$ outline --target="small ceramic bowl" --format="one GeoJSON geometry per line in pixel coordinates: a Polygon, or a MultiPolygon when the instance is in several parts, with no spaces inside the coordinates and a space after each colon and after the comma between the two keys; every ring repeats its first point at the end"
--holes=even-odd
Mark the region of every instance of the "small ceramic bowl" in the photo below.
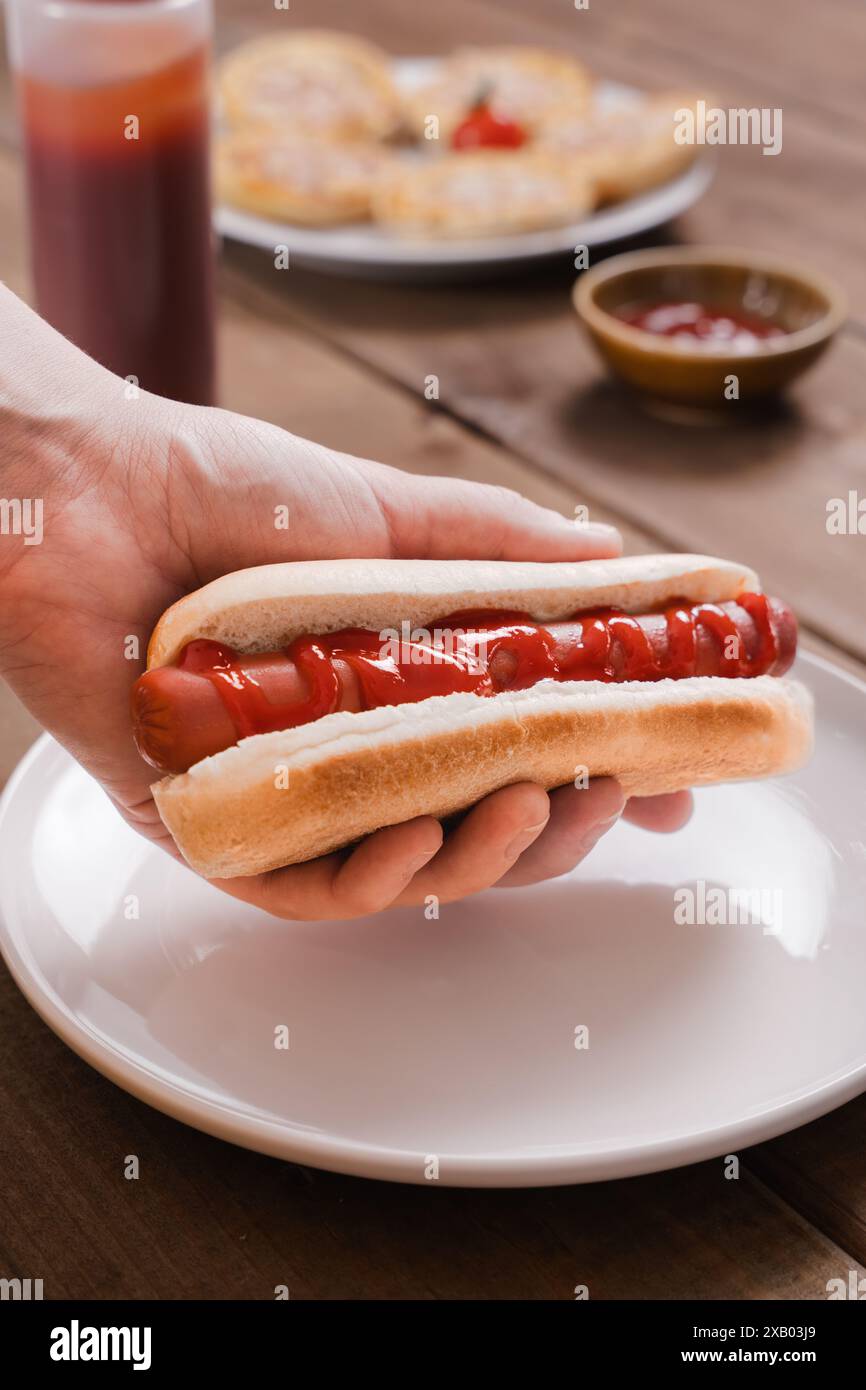
{"type": "Polygon", "coordinates": [[[847,314],[844,294],[823,276],[770,255],[726,249],[693,247],[653,249],[612,257],[580,276],[572,292],[575,308],[602,357],[616,374],[641,392],[662,402],[720,411],[733,399],[753,401],[779,391],[803,372],[822,354],[847,314]],[[761,320],[784,330],[779,336],[757,340],[752,351],[737,351],[728,344],[710,346],[695,339],[680,341],[634,326],[616,315],[640,305],[691,301],[750,320],[761,320]]]}

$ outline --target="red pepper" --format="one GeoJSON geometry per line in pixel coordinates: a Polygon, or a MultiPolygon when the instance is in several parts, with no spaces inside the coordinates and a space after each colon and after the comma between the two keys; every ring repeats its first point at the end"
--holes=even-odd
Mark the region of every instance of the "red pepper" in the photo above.
{"type": "Polygon", "coordinates": [[[496,114],[490,104],[491,87],[486,87],[480,91],[473,104],[468,115],[455,129],[452,136],[452,147],[456,150],[483,148],[519,148],[527,141],[527,135],[521,124],[496,114]]]}

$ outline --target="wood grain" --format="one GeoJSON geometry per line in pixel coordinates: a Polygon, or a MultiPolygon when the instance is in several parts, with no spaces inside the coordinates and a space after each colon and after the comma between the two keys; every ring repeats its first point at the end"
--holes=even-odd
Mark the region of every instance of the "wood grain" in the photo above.
{"type": "MultiPolygon", "coordinates": [[[[863,15],[858,0],[838,0],[818,6],[811,0],[761,0],[761,4],[690,5],[686,13],[679,0],[654,0],[651,6],[640,0],[618,0],[579,11],[560,0],[534,0],[530,14],[540,41],[542,23],[563,40],[572,42],[590,64],[597,63],[602,70],[607,60],[621,50],[640,58],[645,72],[655,74],[662,54],[723,84],[735,78],[744,91],[750,88],[756,105],[793,105],[834,131],[841,126],[865,123],[861,55],[863,15]]],[[[525,18],[528,10],[522,0],[497,0],[497,7],[525,18]]]]}
{"type": "MultiPolygon", "coordinates": [[[[7,1203],[0,1244],[4,1270],[45,1278],[49,1297],[270,1298],[276,1283],[287,1283],[295,1298],[572,1298],[575,1284],[588,1284],[592,1298],[779,1297],[824,1298],[828,1281],[856,1267],[847,1245],[838,1247],[752,1178],[747,1154],[739,1182],[725,1181],[720,1163],[603,1187],[527,1193],[458,1193],[395,1188],[319,1174],[233,1149],[158,1115],[102,1080],[50,1035],[4,974],[0,992],[0,1108],[15,1120],[0,1151],[7,1203]],[[134,1184],[122,1177],[123,1159],[137,1153],[143,1176],[134,1184]]],[[[271,417],[334,444],[384,456],[418,471],[447,471],[506,482],[549,504],[567,504],[571,494],[488,442],[476,438],[330,350],[233,304],[223,317],[227,399],[238,409],[256,411],[269,404],[271,417]],[[274,377],[292,382],[292,393],[275,400],[274,377]]],[[[648,545],[648,538],[633,534],[632,546],[648,545]]],[[[0,723],[11,699],[2,692],[0,723]]]]}
{"type": "Polygon", "coordinates": [[[625,390],[609,380],[578,326],[562,276],[453,290],[355,283],[323,286],[321,277],[299,271],[277,272],[263,256],[233,245],[226,250],[226,262],[239,273],[226,282],[234,298],[254,304],[271,317],[302,326],[420,396],[429,375],[439,378],[440,408],[569,487],[574,502],[602,504],[651,534],[662,547],[728,553],[753,566],[796,607],[803,621],[850,653],[866,658],[866,617],[859,584],[851,581],[862,561],[863,536],[827,533],[828,500],[866,491],[866,399],[859,386],[866,372],[866,339],[844,335],[823,362],[780,405],[758,415],[744,413],[731,401],[730,422],[723,427],[674,423],[646,414],[625,390]]]}
{"type": "Polygon", "coordinates": [[[4,1276],[43,1278],[46,1298],[143,1298],[272,1299],[277,1284],[287,1284],[292,1299],[573,1299],[576,1285],[586,1285],[591,1298],[747,1298],[826,1299],[827,1281],[865,1270],[747,1172],[726,1180],[722,1160],[651,1177],[585,1187],[514,1192],[466,1191],[376,1184],[284,1164],[210,1138],[153,1111],[97,1075],[47,1031],[4,972],[0,983],[0,1106],[8,1121],[0,1131],[4,1210],[0,1234],[0,1263],[4,1276]],[[140,1178],[125,1180],[124,1166],[129,1154],[138,1157],[140,1178]]]}
{"type": "Polygon", "coordinates": [[[866,157],[861,136],[864,112],[859,46],[852,37],[863,28],[862,12],[845,0],[818,6],[807,0],[774,0],[758,9],[742,0],[732,4],[683,6],[683,0],[665,0],[661,8],[634,0],[608,0],[578,12],[568,0],[546,0],[528,5],[522,0],[438,0],[435,6],[407,6],[398,0],[369,0],[361,17],[347,0],[293,0],[291,10],[274,13],[239,0],[220,0],[222,50],[253,34],[311,25],[349,28],[379,42],[394,54],[439,53],[459,43],[545,42],[574,53],[600,75],[642,88],[687,87],[713,94],[723,106],[782,106],[784,139],[781,155],[767,158],[755,146],[719,149],[720,173],[715,185],[683,224],[687,239],[783,252],[835,274],[846,287],[854,311],[866,323],[866,275],[861,230],[866,220],[866,157]],[[799,63],[789,66],[777,50],[780,43],[799,52],[799,63]]]}
{"type": "MultiPolygon", "coordinates": [[[[714,189],[675,229],[679,238],[732,242],[796,254],[836,274],[852,297],[853,323],[831,355],[780,410],[714,431],[688,429],[642,415],[605,377],[571,316],[569,266],[485,286],[432,289],[355,284],[292,271],[279,277],[259,253],[226,247],[221,286],[223,403],[339,447],[421,473],[442,473],[508,485],[567,513],[584,501],[597,519],[618,521],[630,550],[674,547],[715,549],[752,563],[806,618],[806,643],[862,674],[866,647],[862,537],[827,537],[827,497],[866,490],[866,268],[861,251],[865,193],[862,90],[863,10],[855,0],[767,0],[698,7],[679,0],[594,0],[585,13],[560,0],[439,0],[435,6],[408,6],[398,0],[295,0],[285,13],[248,0],[217,0],[221,50],[262,29],[311,24],[363,31],[397,53],[439,52],[458,41],[535,41],[570,48],[605,75],[646,86],[710,84],[728,104],[783,105],[785,146],[777,160],[751,149],[724,151],[714,189]],[[440,377],[440,402],[423,400],[424,378],[440,377]]],[[[0,978],[0,1167],[3,1177],[0,1276],[44,1277],[47,1297],[273,1298],[274,1284],[287,1283],[293,1298],[572,1298],[575,1284],[587,1284],[592,1298],[826,1298],[826,1282],[866,1265],[866,1097],[803,1129],[743,1154],[740,1180],[727,1181],[719,1162],[610,1185],[529,1192],[458,1192],[377,1185],[282,1164],[200,1135],[136,1102],[88,1068],[46,1029],[3,971],[0,978]],[[139,1182],[123,1180],[123,1159],[132,1152],[142,1160],[139,1182]]],[[[0,219],[0,275],[16,290],[26,289],[25,243],[11,91],[0,81],[0,219]]],[[[0,689],[0,781],[34,735],[33,721],[0,689]]]]}
{"type": "Polygon", "coordinates": [[[831,1239],[843,1241],[846,1249],[861,1263],[866,1262],[866,1167],[863,1162],[864,1140],[866,1133],[866,1097],[861,1097],[813,1124],[747,1152],[748,1167],[831,1239]]]}

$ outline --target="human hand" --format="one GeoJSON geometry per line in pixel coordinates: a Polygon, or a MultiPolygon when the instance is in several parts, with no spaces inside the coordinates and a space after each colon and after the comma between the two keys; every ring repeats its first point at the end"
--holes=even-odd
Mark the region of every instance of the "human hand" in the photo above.
{"type": "MultiPolygon", "coordinates": [[[[81,354],[4,290],[0,296],[0,408],[5,438],[0,453],[0,496],[44,498],[44,540],[30,547],[22,537],[0,537],[0,672],[38,720],[98,779],[130,824],[177,854],[148,790],[154,774],[137,753],[131,735],[128,702],[150,631],[163,610],[178,597],[225,572],[276,561],[347,556],[575,560],[619,554],[619,537],[611,527],[580,526],[509,491],[449,478],[421,478],[320,447],[261,421],[138,393],[81,354]],[[289,529],[275,527],[276,508],[288,508],[289,529]],[[19,366],[12,387],[11,361],[19,366]]],[[[288,919],[351,917],[435,895],[444,903],[491,886],[523,885],[568,871],[622,814],[649,829],[674,829],[689,815],[689,794],[625,801],[617,783],[601,778],[583,790],[516,784],[484,798],[447,835],[431,816],[383,829],[354,849],[257,877],[219,882],[225,891],[288,919]]]]}

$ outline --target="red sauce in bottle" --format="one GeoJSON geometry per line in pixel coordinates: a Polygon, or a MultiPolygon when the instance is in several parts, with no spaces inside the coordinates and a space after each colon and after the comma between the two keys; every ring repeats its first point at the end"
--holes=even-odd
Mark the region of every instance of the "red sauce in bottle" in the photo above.
{"type": "Polygon", "coordinates": [[[698,625],[710,630],[720,649],[721,675],[744,678],[770,670],[780,654],[767,599],[764,594],[743,594],[736,601],[752,617],[756,635],[753,650],[747,651],[733,619],[718,604],[675,602],[663,612],[667,638],[662,654],[638,619],[614,609],[579,612],[570,621],[581,624],[579,637],[562,656],[550,631],[524,613],[481,610],[462,611],[437,620],[433,635],[445,634],[441,646],[415,640],[383,640],[383,634],[360,628],[296,638],[285,651],[306,679],[306,697],[289,705],[268,701],[252,673],[245,669],[245,658],[226,645],[207,640],[194,640],[184,647],[177,665],[214,682],[241,738],[310,723],[338,709],[342,687],[333,660],[348,662],[357,678],[365,708],[417,702],[437,695],[465,692],[483,697],[528,688],[543,680],[652,681],[694,675],[698,625]],[[504,681],[495,681],[489,667],[510,672],[504,681]],[[504,665],[493,660],[500,652],[509,656],[504,665]]]}
{"type": "Polygon", "coordinates": [[[755,315],[748,315],[693,301],[666,301],[628,306],[616,312],[618,318],[642,331],[668,338],[677,339],[712,350],[754,351],[761,343],[784,335],[784,330],[777,324],[755,315]]]}
{"type": "MultiPolygon", "coordinates": [[[[91,86],[52,82],[22,71],[18,82],[26,160],[33,270],[39,313],[83,350],[123,378],[133,376],[144,390],[196,404],[213,404],[215,393],[214,299],[214,251],[210,217],[208,46],[199,43],[174,61],[138,77],[91,86]],[[125,138],[130,114],[138,118],[137,138],[125,138]]],[[[126,36],[128,44],[137,42],[134,28],[126,36]]]]}

